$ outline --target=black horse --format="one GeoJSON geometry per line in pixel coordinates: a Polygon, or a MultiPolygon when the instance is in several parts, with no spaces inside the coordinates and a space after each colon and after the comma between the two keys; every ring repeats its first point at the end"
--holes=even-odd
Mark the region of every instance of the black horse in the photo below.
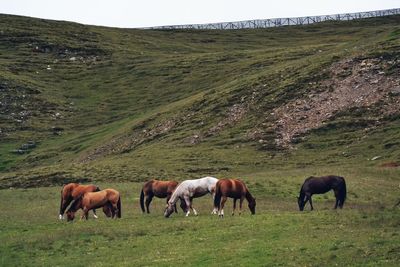
{"type": "Polygon", "coordinates": [[[334,208],[336,209],[338,206],[342,208],[346,198],[346,185],[344,177],[329,175],[331,176],[315,177],[310,177],[305,180],[301,188],[300,193],[298,199],[298,203],[300,211],[303,211],[306,204],[308,200],[313,211],[312,199],[311,198],[313,194],[322,194],[332,190],[330,189],[334,190],[336,201],[334,208]]]}

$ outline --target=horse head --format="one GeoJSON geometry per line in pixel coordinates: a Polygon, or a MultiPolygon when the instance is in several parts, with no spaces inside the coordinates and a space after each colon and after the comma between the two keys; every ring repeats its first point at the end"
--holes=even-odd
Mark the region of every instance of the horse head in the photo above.
{"type": "Polygon", "coordinates": [[[74,212],[70,210],[68,210],[66,214],[67,214],[67,221],[73,221],[75,217],[75,212],[74,212]]]}
{"type": "Polygon", "coordinates": [[[248,206],[250,210],[253,215],[255,214],[256,200],[255,198],[251,198],[253,199],[249,202],[248,206]]]}
{"type": "Polygon", "coordinates": [[[303,198],[297,197],[299,209],[301,211],[305,210],[304,209],[305,203],[303,198]]]}
{"type": "Polygon", "coordinates": [[[82,196],[81,196],[73,202],[71,206],[68,210],[66,214],[67,214],[67,221],[72,221],[74,220],[76,211],[80,208],[81,208],[82,200],[82,196]]]}
{"type": "Polygon", "coordinates": [[[174,211],[174,205],[170,203],[168,203],[164,212],[164,215],[167,219],[174,211]]]}

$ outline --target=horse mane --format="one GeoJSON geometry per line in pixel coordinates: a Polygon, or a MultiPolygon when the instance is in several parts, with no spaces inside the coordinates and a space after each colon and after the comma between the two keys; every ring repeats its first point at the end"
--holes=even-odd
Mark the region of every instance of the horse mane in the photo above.
{"type": "Polygon", "coordinates": [[[179,183],[173,192],[168,202],[170,204],[175,205],[179,198],[179,194],[180,192],[178,191],[181,191],[181,187],[182,183],[180,183],[180,185],[179,183]]]}
{"type": "Polygon", "coordinates": [[[80,196],[80,197],[73,201],[69,209],[67,210],[69,211],[76,212],[80,207],[81,209],[82,198],[83,200],[83,195],[80,196]]]}
{"type": "Polygon", "coordinates": [[[255,201],[255,199],[251,194],[247,188],[246,186],[246,192],[245,196],[246,198],[249,203],[255,201]]]}
{"type": "Polygon", "coordinates": [[[302,185],[299,193],[300,197],[303,197],[304,195],[305,194],[303,188],[304,190],[304,187],[309,180],[313,178],[317,178],[313,176],[309,176],[309,177],[305,179],[302,185]]]}

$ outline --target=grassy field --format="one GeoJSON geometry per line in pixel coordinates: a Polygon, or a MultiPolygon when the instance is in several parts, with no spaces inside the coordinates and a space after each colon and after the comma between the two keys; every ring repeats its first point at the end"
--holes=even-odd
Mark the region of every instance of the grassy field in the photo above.
{"type": "Polygon", "coordinates": [[[306,26],[248,30],[218,31],[114,29],[0,14],[0,199],[2,213],[0,217],[0,266],[170,266],[174,265],[209,266],[397,266],[400,259],[400,207],[392,207],[399,199],[400,167],[400,15],[345,22],[327,22],[306,26]],[[182,180],[207,176],[238,177],[244,180],[257,200],[256,215],[229,216],[232,203],[227,204],[224,220],[211,215],[211,197],[196,199],[194,203],[201,215],[185,218],[181,212],[166,220],[163,216],[164,200],[154,199],[151,215],[141,215],[138,203],[140,185],[149,178],[182,180]],[[102,213],[98,220],[67,222],[57,220],[61,185],[73,181],[96,183],[102,188],[112,187],[122,192],[123,216],[120,220],[108,220],[102,213]],[[314,211],[298,212],[296,196],[305,177],[328,174],[344,176],[347,182],[348,197],[343,210],[332,210],[334,203],[333,193],[314,197],[314,211]],[[328,113],[303,132],[294,132],[286,146],[279,144],[287,133],[281,121],[291,117],[297,118],[293,125],[302,129],[321,114],[328,113]],[[354,98],[345,105],[346,95],[341,96],[341,87],[346,87],[354,98]],[[317,114],[315,103],[328,109],[317,114]],[[277,110],[286,108],[287,113],[280,114],[277,110]]]}
{"type": "Polygon", "coordinates": [[[210,195],[195,200],[194,204],[200,215],[185,218],[181,211],[167,219],[163,217],[164,200],[156,199],[152,203],[150,215],[142,215],[138,203],[140,183],[100,183],[101,188],[114,187],[122,192],[123,216],[120,220],[107,219],[102,213],[97,220],[90,217],[88,221],[75,221],[71,223],[57,220],[60,187],[53,187],[30,189],[12,189],[0,191],[0,200],[3,205],[0,220],[0,249],[2,266],[111,266],[167,266],[176,265],[199,266],[348,266],[396,266],[400,259],[400,216],[399,207],[392,208],[399,195],[394,193],[399,183],[399,172],[385,169],[343,169],[318,170],[322,173],[333,171],[346,177],[348,185],[348,198],[343,210],[333,210],[334,199],[333,193],[314,197],[315,211],[298,212],[296,198],[304,173],[316,172],[314,168],[292,171],[255,173],[242,176],[257,200],[256,215],[251,215],[247,207],[241,216],[229,216],[233,206],[230,200],[226,207],[224,220],[210,214],[212,203],[210,195]]]}

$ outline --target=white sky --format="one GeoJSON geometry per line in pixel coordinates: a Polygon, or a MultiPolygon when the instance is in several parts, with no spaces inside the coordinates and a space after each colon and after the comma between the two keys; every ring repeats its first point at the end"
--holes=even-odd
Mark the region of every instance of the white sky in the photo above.
{"type": "Polygon", "coordinates": [[[0,0],[0,13],[20,15],[50,19],[73,21],[85,24],[132,28],[139,27],[199,23],[224,22],[253,19],[279,18],[318,15],[325,15],[341,13],[377,10],[395,8],[400,8],[400,0],[278,0],[272,1],[264,0],[199,0],[195,1],[189,0],[115,0],[111,1],[101,0],[0,0]]]}

